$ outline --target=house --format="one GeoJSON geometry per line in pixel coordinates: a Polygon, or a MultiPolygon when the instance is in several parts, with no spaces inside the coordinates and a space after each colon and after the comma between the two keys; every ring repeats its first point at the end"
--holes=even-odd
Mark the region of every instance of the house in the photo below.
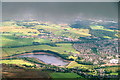
{"type": "Polygon", "coordinates": [[[117,64],[119,60],[117,59],[111,59],[110,62],[112,64],[117,64]]]}

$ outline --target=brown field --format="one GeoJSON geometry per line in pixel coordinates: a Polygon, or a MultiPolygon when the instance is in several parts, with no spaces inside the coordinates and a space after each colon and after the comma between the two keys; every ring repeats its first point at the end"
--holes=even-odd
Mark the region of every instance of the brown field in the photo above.
{"type": "Polygon", "coordinates": [[[26,69],[17,67],[14,65],[10,67],[11,66],[3,64],[2,67],[3,65],[2,72],[2,78],[50,78],[50,77],[47,72],[44,72],[39,69],[40,70],[36,69],[38,70],[32,69],[26,69]]]}

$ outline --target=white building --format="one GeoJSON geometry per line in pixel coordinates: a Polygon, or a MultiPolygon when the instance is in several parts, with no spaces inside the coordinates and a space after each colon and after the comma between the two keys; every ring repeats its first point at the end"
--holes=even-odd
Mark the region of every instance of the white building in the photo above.
{"type": "Polygon", "coordinates": [[[112,59],[111,58],[110,63],[115,64],[117,64],[119,60],[117,59],[112,59]]]}

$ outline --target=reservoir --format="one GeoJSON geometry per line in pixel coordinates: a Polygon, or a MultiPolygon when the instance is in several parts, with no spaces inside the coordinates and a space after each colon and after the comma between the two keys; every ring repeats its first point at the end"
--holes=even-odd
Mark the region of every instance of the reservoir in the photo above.
{"type": "Polygon", "coordinates": [[[49,64],[57,66],[64,66],[68,64],[69,62],[66,61],[59,57],[53,56],[55,55],[42,54],[28,54],[24,55],[17,56],[19,57],[26,57],[35,58],[45,63],[45,64],[49,64]]]}

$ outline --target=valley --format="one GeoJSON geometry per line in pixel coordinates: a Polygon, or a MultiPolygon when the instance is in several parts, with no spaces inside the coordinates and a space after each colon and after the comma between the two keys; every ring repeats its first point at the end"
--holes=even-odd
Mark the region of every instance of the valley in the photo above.
{"type": "MultiPolygon", "coordinates": [[[[35,73],[40,71],[40,74],[45,74],[47,78],[58,78],[64,75],[68,76],[72,74],[71,78],[88,78],[86,77],[93,78],[106,77],[111,78],[115,78],[119,77],[117,76],[119,71],[118,69],[119,65],[118,58],[119,57],[118,52],[118,46],[119,30],[117,30],[117,23],[113,22],[106,22],[106,26],[101,23],[94,21],[90,20],[86,22],[89,24],[83,24],[85,25],[81,24],[87,21],[85,20],[79,21],[69,24],[55,24],[51,22],[45,22],[34,20],[23,21],[25,20],[18,21],[10,20],[9,21],[5,21],[3,22],[1,28],[0,26],[0,31],[2,38],[1,46],[0,47],[2,51],[1,65],[6,66],[6,68],[3,68],[3,77],[9,78],[10,76],[11,75],[18,75],[11,71],[6,69],[12,67],[21,69],[20,72],[23,69],[30,71],[31,74],[33,69],[35,73]],[[6,75],[7,72],[12,74],[6,75]],[[109,27],[107,25],[111,24],[109,27]],[[113,26],[114,28],[111,27],[113,26]]],[[[18,72],[20,71],[12,70],[18,72]]],[[[39,75],[34,75],[37,76],[39,75]]]]}

